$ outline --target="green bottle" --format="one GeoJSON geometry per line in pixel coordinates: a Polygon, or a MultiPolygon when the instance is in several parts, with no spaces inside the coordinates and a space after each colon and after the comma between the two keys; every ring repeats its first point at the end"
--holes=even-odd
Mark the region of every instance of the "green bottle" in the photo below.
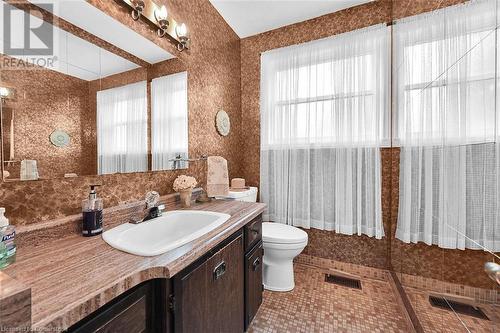
{"type": "Polygon", "coordinates": [[[0,208],[0,269],[4,268],[14,262],[16,257],[15,232],[15,227],[9,224],[9,220],[4,216],[5,208],[0,208]]]}

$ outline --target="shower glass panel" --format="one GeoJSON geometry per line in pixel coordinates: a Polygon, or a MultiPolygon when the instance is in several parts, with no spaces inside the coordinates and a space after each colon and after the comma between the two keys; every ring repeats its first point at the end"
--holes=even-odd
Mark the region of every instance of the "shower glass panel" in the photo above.
{"type": "Polygon", "coordinates": [[[445,7],[451,3],[435,1],[433,7],[417,10],[410,17],[404,7],[405,1],[393,0],[392,15],[395,22],[392,27],[393,125],[392,169],[393,175],[391,261],[394,272],[401,284],[410,305],[409,312],[414,312],[416,326],[426,332],[495,332],[499,330],[499,286],[484,272],[484,263],[489,262],[499,263],[500,238],[500,123],[498,93],[499,83],[497,66],[499,58],[498,14],[499,0],[481,0],[464,2],[445,7]]]}
{"type": "Polygon", "coordinates": [[[443,151],[442,190],[443,205],[441,218],[437,221],[442,224],[443,242],[448,249],[443,249],[442,276],[445,305],[453,311],[455,321],[450,324],[471,332],[498,332],[499,311],[497,293],[499,289],[497,283],[490,279],[484,270],[484,264],[489,261],[498,262],[495,251],[500,251],[500,148],[498,120],[498,0],[486,0],[470,2],[446,13],[446,50],[451,61],[442,75],[442,81],[447,84],[444,94],[446,119],[441,125],[446,132],[445,138],[439,148],[443,151]],[[462,15],[456,14],[462,10],[462,15]]]}

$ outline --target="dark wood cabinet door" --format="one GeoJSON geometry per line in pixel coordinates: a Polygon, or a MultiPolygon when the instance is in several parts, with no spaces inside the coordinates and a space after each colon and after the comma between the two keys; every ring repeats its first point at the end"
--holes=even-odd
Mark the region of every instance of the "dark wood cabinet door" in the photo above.
{"type": "Polygon", "coordinates": [[[219,252],[209,264],[209,273],[208,298],[210,301],[210,310],[211,318],[210,322],[211,332],[219,332],[223,333],[230,332],[244,332],[244,324],[242,316],[244,312],[244,274],[243,251],[243,238],[241,235],[225,247],[219,252]]]}
{"type": "Polygon", "coordinates": [[[146,297],[141,297],[128,307],[124,309],[119,315],[113,318],[95,331],[97,333],[113,333],[124,332],[137,333],[148,332],[147,318],[148,316],[148,306],[146,297]]]}
{"type": "Polygon", "coordinates": [[[184,272],[179,273],[174,279],[175,308],[174,312],[176,333],[234,333],[243,332],[244,290],[243,239],[241,233],[213,255],[184,272]]]}
{"type": "Polygon", "coordinates": [[[153,280],[144,283],[136,287],[119,297],[85,319],[69,328],[67,332],[89,333],[93,332],[98,333],[147,333],[168,332],[165,307],[161,304],[162,294],[168,291],[164,289],[167,285],[167,281],[153,280]]]}
{"type": "Polygon", "coordinates": [[[208,269],[208,262],[205,262],[188,273],[184,275],[174,278],[174,287],[175,307],[174,312],[175,332],[205,332],[207,328],[206,324],[209,319],[209,314],[207,311],[209,308],[208,300],[205,294],[208,287],[207,275],[208,269]]]}
{"type": "Polygon", "coordinates": [[[247,254],[245,256],[245,330],[247,329],[257,312],[262,302],[262,294],[263,290],[262,283],[262,269],[263,265],[262,261],[263,257],[263,246],[261,241],[247,254]]]}

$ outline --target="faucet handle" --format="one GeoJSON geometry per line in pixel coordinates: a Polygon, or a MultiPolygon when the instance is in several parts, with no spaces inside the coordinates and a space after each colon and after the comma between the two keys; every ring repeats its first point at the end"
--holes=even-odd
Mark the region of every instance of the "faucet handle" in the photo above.
{"type": "Polygon", "coordinates": [[[166,208],[164,204],[161,204],[157,206],[158,210],[158,216],[161,216],[165,210],[166,208]]]}
{"type": "Polygon", "coordinates": [[[145,200],[147,207],[147,208],[151,208],[157,206],[158,202],[159,202],[160,196],[158,192],[154,191],[150,191],[146,193],[145,200]]]}

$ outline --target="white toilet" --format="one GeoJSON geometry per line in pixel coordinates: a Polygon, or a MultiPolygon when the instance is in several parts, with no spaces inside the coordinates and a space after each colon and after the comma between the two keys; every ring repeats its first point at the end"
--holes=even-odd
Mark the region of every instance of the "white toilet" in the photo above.
{"type": "MultiPolygon", "coordinates": [[[[262,232],[264,253],[263,262],[263,283],[265,289],[273,291],[291,291],[295,286],[294,282],[293,259],[303,251],[308,241],[308,237],[307,233],[300,229],[292,226],[278,223],[272,223],[264,222],[262,232]]],[[[245,191],[230,191],[228,195],[224,197],[216,197],[219,199],[234,200],[252,202],[256,202],[258,189],[255,187],[251,187],[245,191]]]]}
{"type": "Polygon", "coordinates": [[[298,228],[283,224],[265,222],[262,229],[264,254],[263,263],[263,281],[265,289],[273,291],[291,291],[295,286],[294,282],[293,259],[303,251],[308,241],[308,236],[306,232],[298,228]]]}

